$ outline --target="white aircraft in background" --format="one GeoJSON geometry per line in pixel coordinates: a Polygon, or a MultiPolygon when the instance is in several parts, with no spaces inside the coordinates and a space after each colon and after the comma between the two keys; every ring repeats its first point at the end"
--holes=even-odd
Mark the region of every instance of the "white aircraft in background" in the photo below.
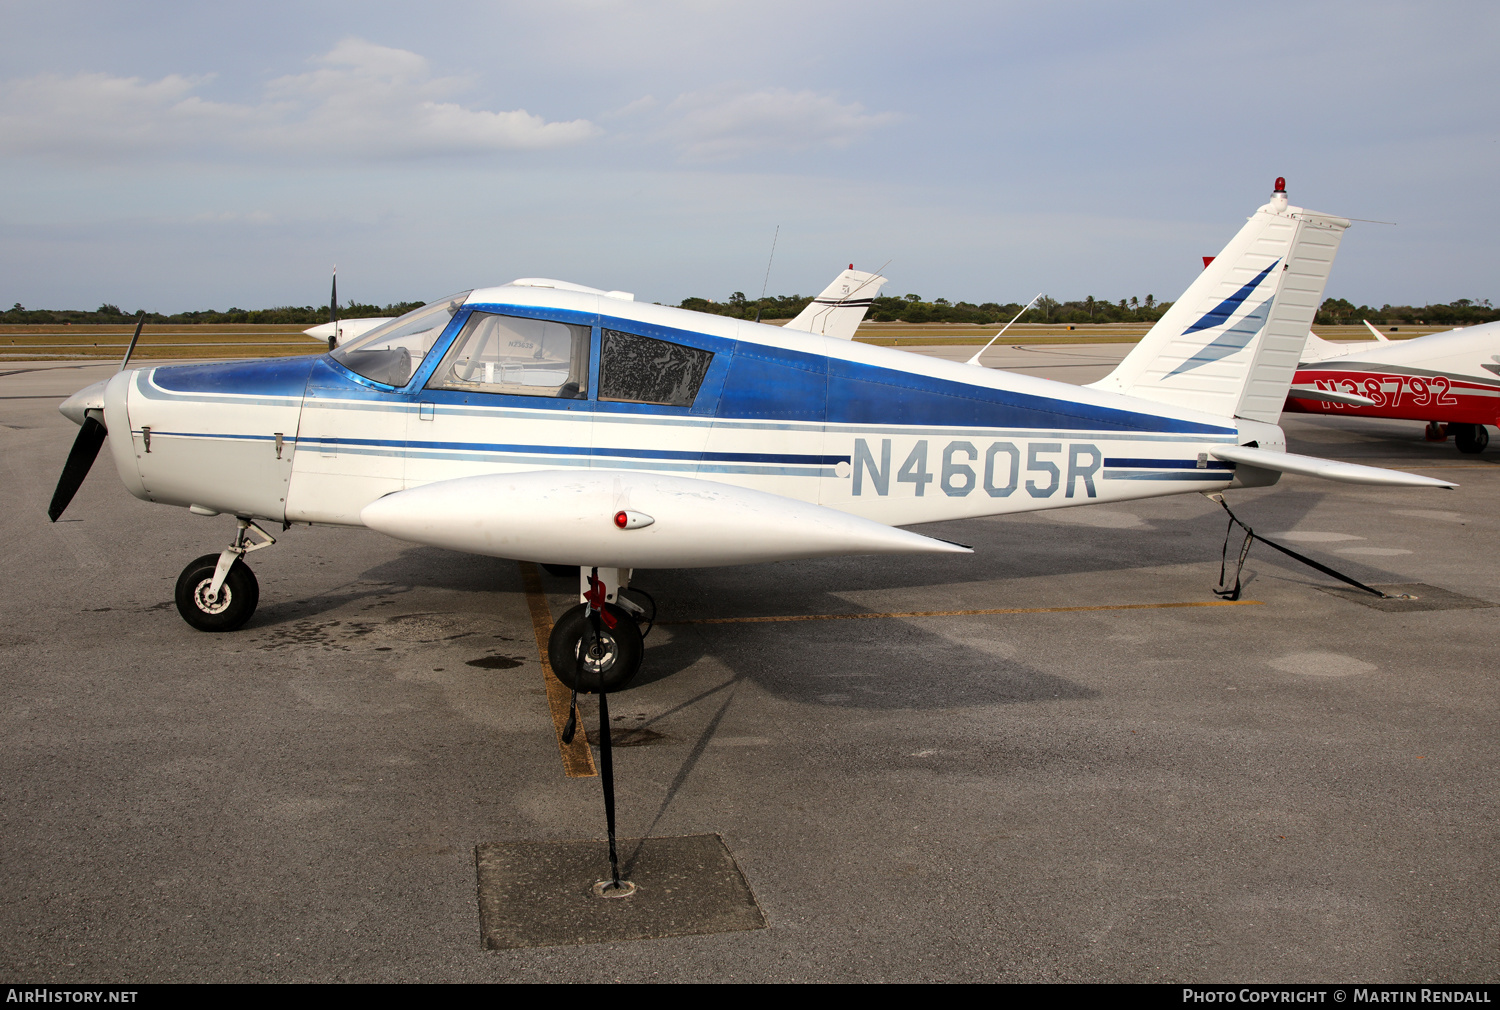
{"type": "MultiPolygon", "coordinates": [[[[858,271],[851,265],[842,272],[793,319],[784,324],[784,328],[834,337],[840,339],[852,339],[873,301],[887,279],[877,274],[858,271]]],[[[335,347],[390,321],[391,317],[371,317],[329,321],[303,330],[304,334],[321,342],[336,336],[337,340],[329,347],[335,347]]],[[[518,285],[549,287],[559,282],[533,278],[512,282],[518,285]]],[[[609,292],[615,296],[624,296],[624,292],[609,292]]]]}
{"type": "Polygon", "coordinates": [[[641,636],[622,590],[636,571],[858,554],[969,553],[968,548],[899,528],[914,524],[1275,483],[1285,471],[1365,484],[1452,488],[1433,478],[1287,453],[1277,422],[1347,220],[1289,206],[1280,186],[1109,377],[1087,388],[851,342],[840,313],[878,278],[867,277],[813,312],[806,330],[634,302],[629,294],[531,278],[444,297],[318,356],[128,370],[73,395],[61,409],[82,425],[48,513],[56,520],[106,440],[126,489],[141,499],[239,520],[233,544],[189,563],[176,584],[177,609],[194,628],[222,632],[242,626],[256,607],[259,589],[243,555],[274,542],[255,521],[370,527],[407,541],[498,557],[580,567],[580,603],[556,622],[549,649],[554,672],[573,688],[611,692],[631,680],[642,659],[641,636]]]}
{"type": "Polygon", "coordinates": [[[1479,453],[1489,444],[1487,425],[1500,424],[1500,321],[1483,324],[1392,342],[1367,322],[1376,343],[1361,342],[1353,348],[1310,335],[1284,409],[1293,412],[1407,419],[1427,422],[1429,440],[1441,441],[1451,434],[1460,452],[1479,453]]]}
{"type": "Polygon", "coordinates": [[[390,321],[393,317],[357,317],[349,319],[340,319],[338,315],[337,280],[337,269],[335,265],[332,277],[331,292],[329,307],[329,322],[313,326],[302,331],[306,335],[325,344],[330,351],[349,340],[362,335],[390,321]]]}
{"type": "Polygon", "coordinates": [[[858,327],[887,278],[875,273],[856,271],[851,263],[846,271],[842,272],[793,319],[784,325],[785,329],[794,330],[851,341],[858,327]]]}
{"type": "Polygon", "coordinates": [[[367,333],[376,327],[390,322],[393,317],[356,317],[333,321],[306,328],[302,332],[309,337],[322,343],[326,343],[330,337],[338,336],[334,347],[367,333]]]}

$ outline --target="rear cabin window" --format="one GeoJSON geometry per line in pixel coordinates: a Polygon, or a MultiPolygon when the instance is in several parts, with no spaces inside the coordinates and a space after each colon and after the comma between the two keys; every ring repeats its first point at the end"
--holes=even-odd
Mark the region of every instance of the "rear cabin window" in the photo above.
{"type": "Polygon", "coordinates": [[[427,388],[448,390],[579,399],[587,399],[591,327],[551,321],[473,311],[446,357],[427,384],[427,388]]]}
{"type": "Polygon", "coordinates": [[[599,400],[691,407],[713,358],[712,352],[641,335],[604,328],[602,333],[599,400]]]}

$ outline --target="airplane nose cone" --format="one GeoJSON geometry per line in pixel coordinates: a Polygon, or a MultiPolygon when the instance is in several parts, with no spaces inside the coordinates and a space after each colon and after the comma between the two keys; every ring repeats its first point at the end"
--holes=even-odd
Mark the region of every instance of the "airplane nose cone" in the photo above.
{"type": "Polygon", "coordinates": [[[60,412],[75,423],[81,426],[89,409],[103,410],[105,390],[109,380],[105,379],[85,387],[66,399],[59,407],[60,412]]]}

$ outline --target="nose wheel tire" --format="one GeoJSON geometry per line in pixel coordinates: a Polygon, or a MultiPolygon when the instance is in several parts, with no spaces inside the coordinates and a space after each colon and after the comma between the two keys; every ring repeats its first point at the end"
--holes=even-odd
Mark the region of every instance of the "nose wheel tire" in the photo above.
{"type": "Polygon", "coordinates": [[[601,619],[599,636],[595,637],[585,603],[566,611],[554,626],[548,644],[549,661],[556,676],[568,688],[584,693],[614,692],[626,686],[639,670],[643,655],[642,637],[638,626],[626,611],[612,604],[605,604],[603,614],[613,618],[614,628],[601,619]]]}
{"type": "Polygon", "coordinates": [[[223,632],[236,630],[245,624],[256,609],[259,594],[258,581],[249,567],[240,558],[235,561],[216,597],[210,598],[208,594],[219,562],[220,554],[207,554],[196,559],[187,565],[178,578],[175,591],[176,606],[183,619],[196,629],[208,632],[223,632]]]}
{"type": "Polygon", "coordinates": [[[1482,452],[1490,441],[1486,426],[1479,424],[1469,424],[1459,425],[1449,424],[1449,430],[1454,436],[1455,443],[1460,452],[1468,454],[1476,454],[1482,452]]]}

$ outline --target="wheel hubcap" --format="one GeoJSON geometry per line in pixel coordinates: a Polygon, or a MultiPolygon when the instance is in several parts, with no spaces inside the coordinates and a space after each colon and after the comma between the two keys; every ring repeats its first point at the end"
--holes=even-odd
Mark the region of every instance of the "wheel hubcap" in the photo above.
{"type": "Polygon", "coordinates": [[[594,674],[601,674],[611,669],[618,658],[618,649],[614,638],[606,632],[594,638],[589,644],[589,648],[584,651],[584,640],[593,636],[584,636],[575,649],[575,656],[582,652],[582,664],[587,671],[594,674]]]}
{"type": "Polygon", "coordinates": [[[227,583],[221,587],[216,598],[210,598],[209,593],[213,579],[209,578],[201,581],[195,589],[193,596],[196,607],[205,614],[216,615],[226,610],[229,606],[232,598],[232,594],[227,583]]]}

